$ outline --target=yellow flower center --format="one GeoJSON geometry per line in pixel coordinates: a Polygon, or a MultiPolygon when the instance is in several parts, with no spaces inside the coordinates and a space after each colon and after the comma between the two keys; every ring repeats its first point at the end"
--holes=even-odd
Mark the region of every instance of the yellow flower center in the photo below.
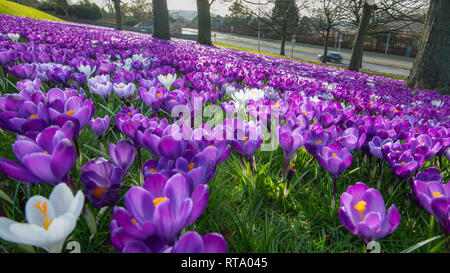
{"type": "Polygon", "coordinates": [[[48,230],[49,227],[52,222],[52,218],[49,219],[48,217],[47,210],[47,202],[43,202],[42,207],[40,203],[41,202],[37,202],[34,206],[44,215],[44,222],[43,220],[45,230],[48,230]]]}
{"type": "Polygon", "coordinates": [[[338,156],[334,153],[332,153],[332,157],[336,157],[338,156]]]}
{"type": "Polygon", "coordinates": [[[169,198],[165,197],[157,197],[159,198],[155,198],[153,201],[153,203],[155,207],[160,203],[169,198]]]}
{"type": "Polygon", "coordinates": [[[193,163],[191,163],[188,165],[189,171],[190,171],[194,168],[195,164],[196,163],[191,162],[193,163]]]}
{"type": "Polygon", "coordinates": [[[317,144],[322,144],[322,141],[321,140],[317,140],[316,143],[317,144]]]}
{"type": "Polygon", "coordinates": [[[290,166],[290,170],[293,170],[294,166],[295,168],[295,163],[292,163],[291,161],[290,166]]]}
{"type": "Polygon", "coordinates": [[[157,171],[156,169],[150,169],[149,172],[154,173],[158,172],[157,171]]]}
{"type": "Polygon", "coordinates": [[[242,140],[245,142],[249,139],[248,138],[246,135],[242,140]]]}
{"type": "Polygon", "coordinates": [[[434,192],[433,195],[434,198],[441,197],[445,196],[439,192],[434,192]]]}
{"type": "Polygon", "coordinates": [[[30,119],[34,119],[37,118],[37,114],[33,114],[29,116],[30,119]]]}
{"type": "Polygon", "coordinates": [[[402,165],[406,165],[407,163],[403,161],[404,162],[399,163],[402,165]]]}
{"type": "Polygon", "coordinates": [[[44,154],[48,154],[48,151],[44,150],[43,154],[44,152],[44,154]]]}
{"type": "Polygon", "coordinates": [[[162,95],[163,94],[157,93],[156,96],[158,98],[160,98],[162,95]]]}
{"type": "Polygon", "coordinates": [[[103,194],[109,187],[102,188],[100,187],[95,187],[93,191],[94,198],[95,196],[97,199],[101,198],[103,194]]]}
{"type": "Polygon", "coordinates": [[[305,116],[307,113],[306,111],[302,111],[302,112],[305,116]]]}
{"type": "Polygon", "coordinates": [[[364,212],[366,208],[367,203],[364,201],[359,201],[355,206],[354,208],[361,214],[362,220],[363,222],[365,219],[364,212]]]}
{"type": "Polygon", "coordinates": [[[65,113],[71,116],[74,114],[74,110],[70,110],[65,113]]]}
{"type": "Polygon", "coordinates": [[[134,225],[138,224],[137,223],[136,219],[134,218],[131,219],[131,220],[134,225]]]}

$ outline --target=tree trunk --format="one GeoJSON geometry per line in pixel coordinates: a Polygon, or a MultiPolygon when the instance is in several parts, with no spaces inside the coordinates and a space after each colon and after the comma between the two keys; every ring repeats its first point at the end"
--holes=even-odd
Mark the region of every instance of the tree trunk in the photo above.
{"type": "Polygon", "coordinates": [[[282,36],[281,47],[280,54],[281,56],[285,56],[285,47],[287,36],[287,35],[286,31],[283,31],[282,36]]]}
{"type": "Polygon", "coordinates": [[[65,15],[65,19],[68,19],[69,13],[68,15],[68,10],[69,6],[67,2],[67,0],[58,0],[58,5],[60,9],[62,9],[65,15]]]}
{"type": "Polygon", "coordinates": [[[120,0],[114,0],[114,4],[116,19],[116,29],[118,30],[122,30],[123,26],[122,25],[122,17],[120,5],[120,0]]]}
{"type": "Polygon", "coordinates": [[[419,49],[407,83],[407,87],[415,89],[434,89],[444,94],[450,94],[450,5],[450,0],[431,0],[430,5],[421,40],[421,45],[419,49]]]}
{"type": "Polygon", "coordinates": [[[362,66],[362,59],[364,48],[364,42],[369,26],[370,22],[370,18],[374,9],[374,5],[371,5],[366,2],[364,4],[362,17],[360,22],[357,35],[355,38],[352,51],[352,54],[348,70],[358,71],[362,66]]]}
{"type": "Polygon", "coordinates": [[[331,28],[327,28],[326,33],[325,41],[324,46],[324,52],[322,60],[322,63],[327,63],[328,46],[329,42],[329,37],[331,28]]]}
{"type": "Polygon", "coordinates": [[[154,30],[153,37],[166,40],[170,40],[170,36],[169,15],[167,5],[167,0],[153,0],[153,6],[154,26],[154,30]]]}
{"type": "Polygon", "coordinates": [[[212,45],[211,36],[211,28],[210,7],[209,0],[197,0],[196,3],[197,3],[198,19],[198,34],[197,41],[198,43],[208,45],[212,45]]]}

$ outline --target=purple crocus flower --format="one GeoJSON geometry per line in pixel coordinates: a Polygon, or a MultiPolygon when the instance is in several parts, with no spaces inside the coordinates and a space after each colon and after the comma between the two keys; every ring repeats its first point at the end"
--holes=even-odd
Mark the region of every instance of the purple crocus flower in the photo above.
{"type": "Polygon", "coordinates": [[[436,169],[430,168],[422,172],[412,179],[412,184],[415,195],[421,204],[428,212],[434,216],[445,229],[448,235],[450,232],[450,224],[449,226],[450,218],[450,181],[445,184],[438,181],[442,179],[436,169]],[[422,179],[428,179],[425,181],[422,179]]]}
{"type": "Polygon", "coordinates": [[[20,64],[13,66],[14,67],[8,69],[9,73],[21,79],[26,79],[33,80],[36,78],[37,74],[36,68],[34,65],[28,64],[20,64]]]}
{"type": "Polygon", "coordinates": [[[104,158],[98,158],[90,161],[85,165],[81,167],[82,172],[80,178],[83,183],[83,190],[86,196],[88,196],[93,206],[99,208],[106,206],[111,206],[115,204],[119,198],[120,185],[122,180],[121,177],[121,172],[120,168],[115,166],[104,158]]]}
{"type": "Polygon", "coordinates": [[[330,137],[328,133],[327,133],[323,130],[317,122],[318,126],[313,126],[315,127],[310,128],[307,139],[304,145],[306,150],[312,155],[315,156],[321,151],[324,146],[328,145],[330,137]]]}
{"type": "Polygon", "coordinates": [[[164,176],[156,174],[146,180],[143,187],[134,187],[128,191],[125,197],[125,205],[126,209],[117,207],[114,210],[114,221],[130,236],[139,240],[147,240],[151,235],[156,235],[162,239],[169,245],[174,245],[177,237],[184,227],[188,226],[198,218],[202,213],[207,203],[209,196],[209,189],[207,185],[198,185],[190,195],[189,187],[184,177],[180,174],[175,175],[168,179],[164,176]]]}
{"type": "Polygon", "coordinates": [[[161,122],[164,128],[158,127],[151,127],[144,132],[138,132],[138,136],[139,144],[145,149],[151,153],[155,156],[160,157],[165,157],[171,160],[175,160],[183,153],[186,146],[186,142],[181,137],[180,133],[181,131],[179,127],[175,124],[168,126],[162,120],[161,122]],[[161,129],[165,130],[161,133],[161,129]]]}
{"type": "Polygon", "coordinates": [[[283,179],[284,178],[287,167],[293,155],[299,148],[303,146],[308,136],[306,131],[306,133],[300,128],[292,130],[287,126],[281,125],[278,130],[278,137],[279,143],[283,150],[285,159],[285,163],[282,175],[283,179]]]}
{"type": "Polygon", "coordinates": [[[208,160],[203,152],[196,153],[188,150],[184,154],[184,155],[177,158],[174,165],[174,169],[170,170],[174,173],[180,173],[184,175],[189,185],[191,190],[192,190],[197,186],[201,184],[206,184],[211,180],[214,175],[215,169],[215,162],[208,160]]]}
{"type": "Polygon", "coordinates": [[[46,128],[49,124],[48,107],[44,105],[44,103],[40,101],[33,102],[24,98],[26,91],[22,91],[22,94],[7,94],[0,98],[0,128],[11,132],[23,134],[32,131],[39,132],[46,128]]]}
{"type": "Polygon", "coordinates": [[[3,68],[12,63],[14,59],[14,52],[10,50],[8,51],[0,51],[0,66],[3,68]]]}
{"type": "Polygon", "coordinates": [[[72,94],[75,92],[64,92],[59,89],[55,88],[48,91],[48,101],[51,106],[49,109],[49,117],[52,122],[57,125],[62,126],[67,120],[71,120],[75,124],[77,129],[76,132],[77,132],[76,136],[78,136],[82,129],[86,126],[93,116],[95,109],[94,103],[90,100],[78,95],[79,94],[72,94]]]}
{"type": "Polygon", "coordinates": [[[67,85],[68,82],[71,78],[71,70],[67,67],[55,67],[51,69],[46,71],[46,76],[54,83],[60,83],[64,85],[67,85]]]}
{"type": "Polygon", "coordinates": [[[83,73],[73,73],[72,76],[77,83],[81,85],[84,85],[86,83],[87,79],[86,75],[83,73]]]}
{"type": "Polygon", "coordinates": [[[382,152],[382,148],[385,144],[394,142],[392,140],[388,138],[388,139],[383,140],[378,136],[374,136],[372,140],[368,142],[370,153],[378,159],[383,159],[384,157],[382,152]]]}
{"type": "MultiPolygon", "coordinates": [[[[414,150],[416,155],[420,155],[423,159],[423,161],[424,161],[432,157],[438,153],[439,153],[443,146],[441,142],[437,141],[433,142],[431,137],[427,134],[422,134],[415,138],[410,139],[408,143],[410,148],[414,150]]],[[[420,162],[421,166],[424,162],[420,162]]]]}
{"type": "Polygon", "coordinates": [[[33,93],[39,91],[41,87],[41,80],[38,78],[36,78],[32,81],[28,79],[27,79],[20,81],[17,82],[16,85],[18,89],[18,90],[30,93],[33,93]]]}
{"type": "Polygon", "coordinates": [[[419,161],[418,163],[410,153],[406,152],[402,154],[401,155],[398,159],[394,158],[392,160],[388,160],[389,163],[394,173],[400,178],[404,178],[408,177],[420,168],[419,161]]]}
{"type": "Polygon", "coordinates": [[[89,125],[94,133],[99,139],[103,137],[107,131],[109,127],[110,119],[108,115],[107,115],[103,118],[98,118],[94,119],[94,118],[89,121],[89,125]]]}
{"type": "Polygon", "coordinates": [[[352,233],[359,236],[365,243],[384,237],[388,234],[394,232],[398,226],[401,217],[399,212],[394,204],[391,206],[386,214],[385,204],[382,196],[376,189],[370,188],[363,183],[359,182],[354,185],[348,187],[346,192],[342,194],[340,199],[339,218],[344,227],[352,233]]]}
{"type": "Polygon", "coordinates": [[[71,140],[67,137],[69,133],[56,126],[51,126],[39,133],[35,140],[29,138],[24,136],[18,136],[16,141],[13,145],[13,151],[19,163],[5,159],[0,159],[0,170],[12,178],[26,182],[35,183],[46,183],[55,185],[66,180],[67,176],[75,161],[75,150],[72,145],[71,140]]]}
{"type": "MultiPolygon", "coordinates": [[[[226,253],[227,249],[225,240],[222,235],[215,233],[210,233],[202,236],[195,232],[189,231],[184,234],[177,242],[173,247],[164,246],[159,252],[170,253],[226,253]]],[[[155,249],[155,245],[162,244],[157,240],[159,239],[154,237],[144,243],[140,241],[133,241],[127,244],[123,249],[123,253],[154,253],[155,249]]]]}
{"type": "MultiPolygon", "coordinates": [[[[238,119],[234,119],[234,138],[231,142],[232,147],[234,148],[236,152],[246,157],[250,161],[251,157],[256,150],[260,147],[263,142],[262,127],[261,123],[256,123],[252,121],[248,122],[247,121],[243,122],[238,119]]],[[[227,120],[225,122],[227,127],[227,120]]]]}
{"type": "Polygon", "coordinates": [[[334,142],[326,146],[323,147],[321,152],[317,156],[318,161],[321,165],[324,168],[328,171],[334,179],[338,179],[336,178],[351,165],[353,157],[349,152],[347,148],[338,143],[334,142]]]}
{"type": "Polygon", "coordinates": [[[125,140],[121,140],[116,144],[118,145],[110,144],[109,147],[109,153],[114,163],[120,168],[122,173],[122,177],[125,177],[134,161],[135,157],[135,147],[129,142],[125,140]]]}
{"type": "MultiPolygon", "coordinates": [[[[364,134],[364,133],[360,135],[357,128],[355,127],[349,127],[351,128],[347,128],[345,131],[337,130],[332,130],[332,132],[329,131],[329,132],[336,142],[347,148],[350,151],[357,149],[359,149],[365,142],[366,138],[366,134],[364,134]]],[[[337,127],[333,126],[329,129],[333,128],[339,128],[337,127]]]]}
{"type": "Polygon", "coordinates": [[[164,101],[165,90],[164,88],[160,88],[152,87],[148,90],[142,87],[140,88],[139,89],[139,95],[142,100],[147,106],[151,107],[153,113],[157,113],[159,110],[161,105],[164,101]]]}

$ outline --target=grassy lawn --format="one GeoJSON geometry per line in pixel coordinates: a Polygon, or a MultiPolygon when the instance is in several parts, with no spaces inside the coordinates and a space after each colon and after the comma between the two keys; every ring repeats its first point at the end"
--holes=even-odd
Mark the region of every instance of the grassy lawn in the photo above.
{"type": "Polygon", "coordinates": [[[65,22],[65,21],[51,15],[42,11],[26,6],[13,2],[2,0],[0,0],[0,14],[14,15],[17,16],[33,18],[43,20],[49,20],[54,21],[65,22]]]}

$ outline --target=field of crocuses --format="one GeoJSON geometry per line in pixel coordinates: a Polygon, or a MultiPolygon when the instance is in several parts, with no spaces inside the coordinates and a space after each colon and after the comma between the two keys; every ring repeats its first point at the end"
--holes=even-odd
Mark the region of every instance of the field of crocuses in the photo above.
{"type": "Polygon", "coordinates": [[[404,87],[403,81],[221,48],[202,46],[188,40],[160,41],[148,35],[74,24],[68,24],[0,15],[0,139],[0,252],[199,252],[367,252],[367,245],[378,245],[381,252],[447,252],[449,247],[450,207],[449,161],[450,157],[450,98],[431,91],[411,90],[404,87]]]}

